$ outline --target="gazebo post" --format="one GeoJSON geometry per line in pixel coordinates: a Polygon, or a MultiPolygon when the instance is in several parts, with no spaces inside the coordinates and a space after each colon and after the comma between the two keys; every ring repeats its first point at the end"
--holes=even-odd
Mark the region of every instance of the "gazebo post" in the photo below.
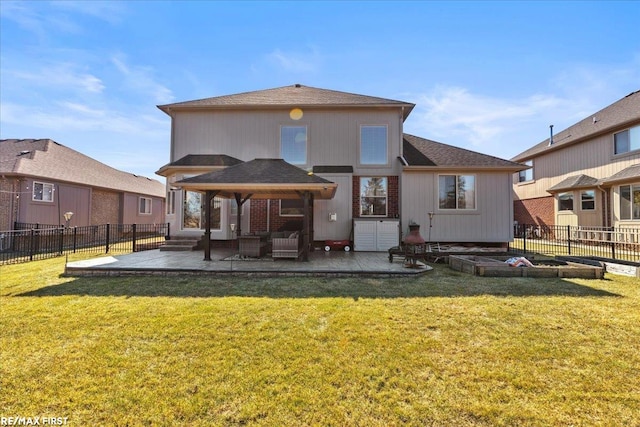
{"type": "Polygon", "coordinates": [[[204,261],[211,261],[211,221],[210,217],[211,213],[211,202],[214,198],[217,195],[218,191],[207,190],[205,193],[205,232],[204,239],[205,237],[204,252],[204,261]]]}
{"type": "Polygon", "coordinates": [[[304,212],[303,221],[303,242],[302,261],[309,261],[310,232],[309,234],[310,226],[310,191],[304,191],[302,195],[303,199],[304,212]]]}

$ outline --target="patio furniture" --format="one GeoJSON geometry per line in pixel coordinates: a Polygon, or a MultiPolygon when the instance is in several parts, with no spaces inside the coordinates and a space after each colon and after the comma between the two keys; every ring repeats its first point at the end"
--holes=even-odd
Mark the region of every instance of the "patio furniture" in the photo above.
{"type": "Polygon", "coordinates": [[[272,240],[272,258],[293,258],[297,259],[300,255],[302,251],[301,244],[301,240],[298,232],[294,232],[287,237],[279,238],[274,237],[272,240]]]}
{"type": "Polygon", "coordinates": [[[266,254],[267,248],[267,241],[266,236],[254,235],[244,235],[239,237],[239,255],[242,257],[260,257],[266,254]]]}

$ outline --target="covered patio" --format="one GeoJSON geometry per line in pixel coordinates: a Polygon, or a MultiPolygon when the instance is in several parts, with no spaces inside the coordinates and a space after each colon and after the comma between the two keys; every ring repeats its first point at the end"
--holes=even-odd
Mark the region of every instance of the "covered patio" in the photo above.
{"type": "Polygon", "coordinates": [[[174,184],[185,190],[204,192],[205,218],[204,260],[211,261],[211,207],[214,197],[234,199],[238,207],[237,211],[236,230],[237,239],[242,236],[241,206],[251,199],[299,199],[303,201],[304,210],[302,236],[302,250],[300,258],[304,261],[309,261],[309,253],[312,249],[313,235],[310,222],[313,206],[313,201],[317,199],[330,199],[334,197],[337,188],[337,184],[307,172],[298,167],[288,163],[281,159],[255,159],[248,162],[244,162],[227,168],[178,181],[174,184]]]}

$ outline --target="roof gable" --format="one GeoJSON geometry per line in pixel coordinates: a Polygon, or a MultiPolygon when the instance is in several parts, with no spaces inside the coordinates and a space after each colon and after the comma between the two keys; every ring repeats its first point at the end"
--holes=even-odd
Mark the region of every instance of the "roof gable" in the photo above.
{"type": "Polygon", "coordinates": [[[408,166],[464,168],[504,168],[512,170],[520,170],[528,168],[521,164],[465,149],[430,140],[407,134],[403,134],[403,154],[408,166]]]}
{"type": "Polygon", "coordinates": [[[632,123],[640,121],[640,89],[628,95],[605,108],[591,115],[566,129],[553,135],[553,144],[549,144],[551,138],[548,138],[512,158],[515,161],[523,161],[539,155],[559,149],[566,146],[581,142],[601,134],[615,131],[619,129],[623,129],[632,123]]]}
{"type": "Polygon", "coordinates": [[[173,110],[196,109],[209,109],[251,107],[257,108],[280,107],[334,107],[338,106],[347,107],[405,107],[405,119],[416,104],[407,102],[357,94],[317,88],[297,84],[283,87],[208,98],[162,105],[157,107],[167,113],[173,110]]]}
{"type": "Polygon", "coordinates": [[[546,191],[550,192],[554,192],[577,189],[595,187],[598,183],[598,179],[584,174],[580,174],[565,178],[565,179],[555,185],[551,187],[546,191]]]}

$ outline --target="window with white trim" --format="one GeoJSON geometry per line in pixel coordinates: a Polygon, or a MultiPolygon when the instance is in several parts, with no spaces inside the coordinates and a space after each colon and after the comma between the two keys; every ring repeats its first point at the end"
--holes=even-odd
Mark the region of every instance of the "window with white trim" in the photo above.
{"type": "Polygon", "coordinates": [[[474,175],[439,175],[439,209],[470,210],[476,209],[476,188],[474,175]]]}
{"type": "Polygon", "coordinates": [[[176,190],[170,189],[167,194],[167,215],[174,215],[175,213],[176,194],[177,192],[176,190]]]}
{"type": "Polygon", "coordinates": [[[387,134],[387,126],[381,125],[374,126],[370,125],[363,125],[360,129],[360,164],[365,165],[385,165],[388,163],[387,134]]]}
{"type": "Polygon", "coordinates": [[[33,189],[32,200],[37,201],[53,202],[54,184],[38,182],[34,182],[33,189]]]}
{"type": "Polygon", "coordinates": [[[525,162],[522,162],[526,165],[531,167],[531,168],[524,170],[518,172],[518,182],[523,182],[532,181],[533,179],[533,160],[529,160],[525,162]]]}
{"type": "Polygon", "coordinates": [[[621,154],[637,150],[640,150],[640,126],[637,126],[614,134],[614,154],[621,154]]]}
{"type": "Polygon", "coordinates": [[[280,199],[280,216],[295,216],[297,217],[304,216],[304,201],[301,199],[280,199]]]}
{"type": "Polygon", "coordinates": [[[307,126],[281,126],[280,144],[281,158],[287,162],[296,165],[303,165],[307,163],[307,126]]]}
{"type": "Polygon", "coordinates": [[[620,188],[620,220],[640,220],[640,185],[622,185],[620,188]]]}
{"type": "Polygon", "coordinates": [[[595,210],[595,190],[583,190],[580,195],[581,199],[581,210],[585,211],[588,210],[595,210]]]}
{"type": "Polygon", "coordinates": [[[565,193],[562,193],[558,194],[558,211],[573,211],[573,208],[574,196],[573,192],[569,192],[565,193]]]}
{"type": "Polygon", "coordinates": [[[360,217],[373,216],[378,216],[387,217],[387,205],[388,181],[386,177],[360,177],[360,217]]]}
{"type": "Polygon", "coordinates": [[[140,197],[139,200],[139,214],[148,215],[152,214],[152,199],[147,197],[140,197]]]}

